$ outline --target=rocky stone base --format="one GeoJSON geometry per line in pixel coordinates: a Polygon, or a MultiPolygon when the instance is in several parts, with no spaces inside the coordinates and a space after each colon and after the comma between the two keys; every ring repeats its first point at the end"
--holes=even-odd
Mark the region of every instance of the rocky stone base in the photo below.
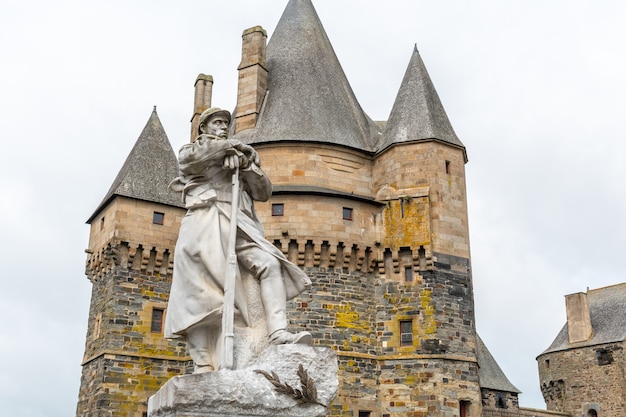
{"type": "Polygon", "coordinates": [[[148,401],[148,417],[244,417],[255,416],[290,417],[321,417],[327,415],[328,407],[337,394],[338,388],[338,367],[336,354],[331,349],[301,345],[269,346],[254,363],[244,369],[215,371],[201,374],[185,375],[172,378],[155,394],[148,401]]]}

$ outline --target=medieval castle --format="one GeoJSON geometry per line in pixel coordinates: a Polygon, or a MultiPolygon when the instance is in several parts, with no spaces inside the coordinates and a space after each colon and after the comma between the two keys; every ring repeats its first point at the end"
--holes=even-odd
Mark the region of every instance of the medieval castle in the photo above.
{"type": "MultiPolygon", "coordinates": [[[[275,188],[271,200],[256,206],[268,239],[311,276],[314,287],[289,303],[292,330],[305,329],[313,334],[315,344],[332,348],[339,357],[340,389],[328,415],[352,417],[388,417],[551,416],[567,414],[518,408],[518,390],[510,383],[476,333],[475,326],[465,178],[466,148],[453,130],[417,49],[413,51],[388,121],[374,122],[364,113],[356,99],[310,0],[290,0],[269,42],[261,26],[244,31],[237,100],[232,130],[235,138],[255,147],[275,188]]],[[[184,342],[165,340],[162,331],[172,274],[172,262],[181,219],[185,214],[179,195],[168,189],[168,184],[177,174],[177,159],[155,110],[102,202],[87,220],[91,227],[86,273],[93,286],[77,415],[81,417],[145,417],[148,397],[171,377],[192,371],[184,342]]],[[[212,77],[201,74],[196,81],[192,133],[197,131],[197,116],[211,105],[212,77]]],[[[546,382],[545,392],[550,395],[560,389],[546,382]]],[[[553,348],[545,353],[544,368],[551,362],[553,348]]]]}

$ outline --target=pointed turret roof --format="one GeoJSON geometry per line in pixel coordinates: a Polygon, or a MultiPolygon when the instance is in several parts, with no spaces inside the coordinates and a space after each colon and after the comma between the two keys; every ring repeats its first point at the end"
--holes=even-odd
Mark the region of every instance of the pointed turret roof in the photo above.
{"type": "Polygon", "coordinates": [[[477,335],[477,357],[479,368],[478,372],[481,388],[514,393],[522,393],[508,379],[495,360],[480,337],[477,335]]]}
{"type": "Polygon", "coordinates": [[[372,151],[378,138],[378,128],[364,112],[357,101],[318,16],[310,0],[290,0],[268,44],[267,51],[268,79],[268,92],[256,127],[237,133],[237,138],[248,143],[258,143],[282,141],[299,141],[332,143],[362,150],[372,151]]]}
{"type": "Polygon", "coordinates": [[[452,127],[445,111],[418,51],[416,45],[394,104],[387,124],[376,150],[381,151],[396,143],[430,140],[435,140],[447,143],[465,149],[452,127]]]}
{"type": "Polygon", "coordinates": [[[123,196],[153,202],[169,205],[182,207],[181,199],[179,194],[169,189],[168,184],[178,175],[178,166],[177,159],[158,116],[155,107],[147,123],[102,202],[88,220],[89,224],[115,196],[123,196]]]}

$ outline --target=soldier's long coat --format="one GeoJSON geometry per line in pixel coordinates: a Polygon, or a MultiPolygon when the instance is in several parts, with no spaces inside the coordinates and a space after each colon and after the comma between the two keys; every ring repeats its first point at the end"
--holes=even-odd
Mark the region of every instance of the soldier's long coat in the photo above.
{"type": "MultiPolygon", "coordinates": [[[[231,189],[232,171],[222,167],[225,156],[238,153],[234,148],[239,142],[235,140],[225,140],[202,134],[196,141],[181,148],[179,155],[179,167],[181,175],[171,184],[172,188],[183,192],[183,198],[188,211],[182,222],[175,250],[173,279],[165,323],[164,336],[170,338],[183,335],[190,326],[205,321],[212,321],[221,314],[224,295],[223,287],[226,270],[226,261],[230,224],[232,194],[231,189]]],[[[288,261],[276,247],[265,239],[263,229],[254,211],[253,200],[266,201],[271,195],[271,183],[260,168],[252,162],[246,169],[242,169],[240,175],[241,188],[237,223],[239,240],[262,248],[264,252],[280,261],[288,299],[295,297],[312,284],[307,275],[295,265],[288,261]]],[[[235,307],[245,323],[249,324],[247,304],[239,272],[236,279],[235,307]]]]}

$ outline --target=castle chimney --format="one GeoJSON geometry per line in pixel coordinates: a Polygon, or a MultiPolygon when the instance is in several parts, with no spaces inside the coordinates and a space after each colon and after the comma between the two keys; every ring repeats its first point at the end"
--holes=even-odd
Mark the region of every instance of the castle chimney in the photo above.
{"type": "Polygon", "coordinates": [[[592,328],[587,296],[587,293],[576,293],[566,296],[566,308],[567,320],[569,339],[569,343],[574,343],[586,341],[592,336],[592,328]]]}
{"type": "Polygon", "coordinates": [[[191,120],[191,141],[193,142],[198,135],[199,117],[205,109],[210,108],[211,104],[212,94],[213,78],[211,75],[199,74],[194,85],[195,89],[194,106],[194,113],[191,120]]]}
{"type": "Polygon", "coordinates": [[[267,32],[260,26],[256,26],[244,31],[242,37],[242,59],[238,69],[239,73],[238,90],[235,124],[235,133],[255,127],[260,113],[262,104],[266,94],[268,74],[266,59],[266,54],[267,32]]]}

